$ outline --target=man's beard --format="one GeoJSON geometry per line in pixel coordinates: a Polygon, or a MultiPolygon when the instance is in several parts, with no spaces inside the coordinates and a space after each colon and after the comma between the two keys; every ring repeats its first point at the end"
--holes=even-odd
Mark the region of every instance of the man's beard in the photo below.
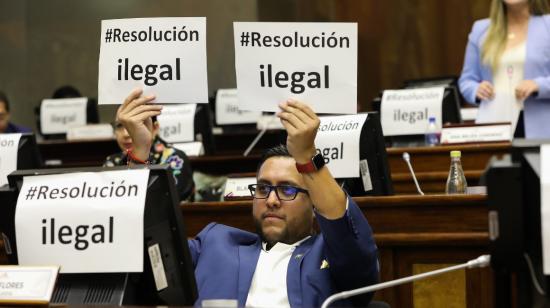
{"type": "Polygon", "coordinates": [[[287,244],[294,244],[289,242],[290,238],[289,239],[289,234],[288,227],[286,226],[282,229],[281,233],[275,235],[269,238],[266,234],[264,234],[262,226],[263,219],[260,219],[254,218],[254,222],[256,230],[256,233],[261,237],[262,241],[267,243],[266,248],[268,250],[270,250],[276,243],[281,242],[287,244]]]}

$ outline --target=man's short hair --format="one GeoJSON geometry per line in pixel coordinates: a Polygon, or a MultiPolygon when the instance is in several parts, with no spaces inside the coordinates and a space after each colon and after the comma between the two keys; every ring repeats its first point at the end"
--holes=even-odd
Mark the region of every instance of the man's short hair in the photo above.
{"type": "Polygon", "coordinates": [[[256,172],[257,175],[259,171],[264,162],[268,159],[272,157],[288,157],[292,158],[292,156],[285,145],[280,144],[274,147],[267,149],[263,154],[258,165],[256,172]]]}
{"type": "Polygon", "coordinates": [[[0,91],[0,102],[3,102],[5,106],[6,111],[9,112],[10,110],[9,101],[6,94],[5,93],[0,91]]]}

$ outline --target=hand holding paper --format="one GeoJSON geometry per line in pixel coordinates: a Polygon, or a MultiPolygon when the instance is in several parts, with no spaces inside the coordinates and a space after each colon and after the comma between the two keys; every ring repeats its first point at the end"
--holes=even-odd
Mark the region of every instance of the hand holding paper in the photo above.
{"type": "Polygon", "coordinates": [[[528,97],[537,92],[538,92],[539,88],[537,83],[535,81],[531,80],[524,80],[519,83],[515,89],[515,94],[517,99],[520,100],[524,100],[528,97]]]}
{"type": "Polygon", "coordinates": [[[295,100],[290,99],[279,104],[282,111],[277,114],[286,130],[288,135],[287,140],[287,147],[290,153],[298,163],[303,164],[309,162],[316,152],[315,144],[314,143],[320,121],[314,111],[308,106],[295,100]]]}
{"type": "Polygon", "coordinates": [[[151,133],[153,126],[151,117],[160,115],[162,107],[162,105],[148,104],[156,98],[153,95],[145,97],[141,96],[143,90],[139,89],[134,89],[119,108],[117,112],[117,119],[128,131],[133,141],[134,146],[133,153],[136,157],[143,160],[147,160],[152,142],[151,133]]]}
{"type": "Polygon", "coordinates": [[[489,82],[484,80],[480,83],[476,92],[476,98],[480,99],[481,100],[490,100],[494,98],[494,89],[493,85],[489,82]]]}

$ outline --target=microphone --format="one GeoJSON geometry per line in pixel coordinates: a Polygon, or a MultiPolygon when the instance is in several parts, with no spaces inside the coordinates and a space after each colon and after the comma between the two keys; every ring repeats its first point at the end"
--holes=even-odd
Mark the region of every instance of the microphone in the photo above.
{"type": "Polygon", "coordinates": [[[413,179],[418,192],[420,195],[424,195],[424,194],[419,185],[415,175],[414,171],[410,162],[410,156],[408,152],[404,152],[402,155],[403,160],[405,161],[408,167],[413,179]]]}
{"type": "Polygon", "coordinates": [[[418,280],[456,270],[466,268],[482,268],[488,266],[490,263],[490,255],[482,255],[475,259],[469,261],[465,263],[440,269],[403,278],[369,286],[347,291],[337,293],[332,295],[325,300],[320,308],[327,308],[332,303],[338,300],[348,298],[353,296],[371,292],[418,280]]]}

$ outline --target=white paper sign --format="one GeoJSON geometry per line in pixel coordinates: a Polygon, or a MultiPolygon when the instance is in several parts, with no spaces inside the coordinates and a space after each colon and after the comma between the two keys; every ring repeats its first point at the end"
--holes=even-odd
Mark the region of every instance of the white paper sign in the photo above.
{"type": "Polygon", "coordinates": [[[18,199],[15,218],[16,240],[20,265],[38,265],[45,264],[60,265],[62,273],[123,272],[141,272],[143,268],[143,228],[145,200],[149,169],[136,170],[110,171],[92,173],[75,173],[25,177],[18,199]]]}
{"type": "Polygon", "coordinates": [[[357,112],[357,23],[285,23],[263,22],[234,22],[235,61],[240,109],[277,112],[279,110],[278,103],[289,98],[296,98],[310,105],[316,113],[344,113],[353,114],[357,112]]]}
{"type": "Polygon", "coordinates": [[[233,178],[229,177],[226,182],[226,183],[223,195],[224,195],[224,198],[239,197],[250,197],[251,195],[249,188],[248,190],[248,185],[257,183],[256,177],[245,177],[233,178]]]}
{"type": "Polygon", "coordinates": [[[41,122],[41,130],[43,134],[61,134],[66,133],[69,128],[75,126],[81,126],[86,124],[87,113],[86,112],[87,98],[81,98],[48,99],[43,100],[41,104],[40,118],[41,122]]]}
{"type": "Polygon", "coordinates": [[[514,93],[502,92],[496,92],[494,99],[490,101],[482,101],[478,110],[478,111],[475,123],[512,122],[511,129],[512,136],[515,131],[523,103],[517,100],[514,93]]]}
{"type": "Polygon", "coordinates": [[[218,125],[239,124],[256,123],[262,114],[261,112],[257,111],[241,110],[239,104],[237,89],[218,89],[216,96],[216,121],[218,125]]]}
{"type": "Polygon", "coordinates": [[[113,127],[110,124],[104,123],[102,124],[93,124],[81,126],[77,126],[69,128],[67,132],[67,140],[83,140],[106,139],[113,139],[114,137],[113,127]]]}
{"type": "Polygon", "coordinates": [[[198,141],[196,142],[176,143],[172,144],[173,147],[184,152],[187,156],[200,156],[204,154],[204,148],[202,142],[198,141]]]}
{"type": "Polygon", "coordinates": [[[15,133],[11,134],[0,134],[0,186],[8,184],[7,176],[12,172],[17,169],[17,164],[18,148],[20,139],[22,134],[20,133],[15,133]]]}
{"type": "Polygon", "coordinates": [[[144,95],[154,94],[158,103],[208,103],[207,73],[206,58],[206,18],[201,17],[147,18],[103,20],[101,32],[101,44],[99,64],[98,104],[121,104],[128,95],[134,88],[139,87],[144,89],[144,95]]]}
{"type": "Polygon", "coordinates": [[[33,267],[15,266],[0,266],[0,303],[11,303],[18,302],[22,304],[37,303],[49,303],[55,284],[57,275],[59,268],[52,266],[33,267]]]}
{"type": "Polygon", "coordinates": [[[359,167],[360,149],[360,136],[362,128],[367,117],[367,113],[355,115],[320,117],[320,124],[315,141],[317,151],[323,154],[326,163],[333,177],[338,178],[346,178],[359,177],[360,173],[359,167]]]}
{"type": "Polygon", "coordinates": [[[440,132],[442,127],[442,104],[444,91],[444,87],[437,87],[433,88],[406,89],[400,90],[388,90],[384,91],[381,104],[381,122],[383,133],[387,136],[425,134],[427,130],[429,122],[428,121],[430,117],[435,117],[436,121],[437,131],[440,132]]]}
{"type": "Polygon", "coordinates": [[[541,203],[541,217],[542,247],[543,269],[545,275],[550,275],[550,145],[546,144],[540,146],[540,155],[541,171],[540,175],[541,203]]]}
{"type": "Polygon", "coordinates": [[[196,108],[196,104],[182,104],[178,105],[168,105],[163,107],[162,114],[157,117],[160,125],[160,129],[159,133],[162,138],[170,143],[194,141],[195,137],[194,132],[194,121],[196,108]]]}

